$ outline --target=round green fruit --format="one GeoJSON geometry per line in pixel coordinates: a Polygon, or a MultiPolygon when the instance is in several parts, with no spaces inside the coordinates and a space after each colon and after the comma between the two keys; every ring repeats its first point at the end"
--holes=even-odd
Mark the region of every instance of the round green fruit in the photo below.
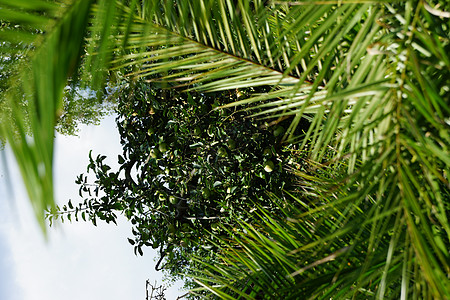
{"type": "Polygon", "coordinates": [[[221,225],[217,222],[211,224],[211,229],[214,231],[218,230],[220,226],[221,225]]]}
{"type": "Polygon", "coordinates": [[[209,188],[205,187],[203,188],[202,189],[202,196],[206,199],[207,199],[211,196],[211,192],[209,188]]]}
{"type": "Polygon", "coordinates": [[[175,233],[176,232],[176,228],[173,224],[169,224],[168,227],[169,232],[171,233],[175,233]]]}
{"type": "Polygon", "coordinates": [[[272,155],[272,150],[269,148],[265,148],[263,152],[263,156],[267,157],[271,157],[272,155]]]}
{"type": "Polygon", "coordinates": [[[168,199],[167,198],[165,194],[161,193],[159,195],[159,199],[160,201],[164,201],[168,199]]]}
{"type": "Polygon", "coordinates": [[[273,162],[269,160],[269,161],[266,162],[264,166],[264,170],[269,173],[273,171],[275,167],[275,166],[273,162]]]}
{"type": "Polygon", "coordinates": [[[195,127],[193,132],[194,136],[200,136],[202,132],[201,128],[198,126],[195,127]]]}
{"type": "Polygon", "coordinates": [[[161,153],[159,149],[155,148],[150,151],[150,155],[152,158],[157,159],[161,157],[161,153]]]}
{"type": "Polygon", "coordinates": [[[218,152],[217,152],[220,157],[224,157],[224,158],[228,156],[228,154],[225,148],[224,147],[220,147],[218,150],[218,152]]]}
{"type": "Polygon", "coordinates": [[[212,105],[212,108],[215,109],[220,106],[220,104],[216,99],[212,105]]]}
{"type": "Polygon", "coordinates": [[[163,153],[168,151],[168,145],[165,143],[163,142],[159,144],[159,151],[163,153]]]}
{"type": "Polygon", "coordinates": [[[189,225],[190,224],[185,223],[183,224],[182,225],[181,230],[184,232],[189,232],[191,229],[189,225]]]}
{"type": "Polygon", "coordinates": [[[273,134],[275,137],[282,136],[280,135],[284,134],[284,128],[281,126],[276,126],[273,132],[273,134]]]}
{"type": "Polygon", "coordinates": [[[233,139],[229,139],[227,142],[227,144],[230,150],[232,150],[236,148],[236,144],[234,140],[233,139]]]}
{"type": "Polygon", "coordinates": [[[172,204],[174,204],[174,205],[178,203],[178,199],[174,196],[170,196],[169,198],[169,202],[172,204]]]}
{"type": "Polygon", "coordinates": [[[184,248],[188,247],[189,243],[189,240],[185,238],[186,239],[182,239],[180,242],[180,246],[184,248]]]}

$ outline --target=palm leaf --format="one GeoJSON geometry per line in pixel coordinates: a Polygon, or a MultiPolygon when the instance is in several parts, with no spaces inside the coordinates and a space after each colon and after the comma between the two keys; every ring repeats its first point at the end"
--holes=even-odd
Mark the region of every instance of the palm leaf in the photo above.
{"type": "Polygon", "coordinates": [[[57,111],[61,109],[62,103],[63,90],[67,83],[67,79],[71,74],[79,61],[81,53],[82,37],[86,29],[88,13],[91,5],[91,1],[79,1],[67,7],[63,7],[57,3],[42,1],[19,1],[12,3],[8,1],[2,2],[3,20],[10,24],[2,38],[9,47],[3,49],[5,54],[16,51],[18,46],[22,47],[21,53],[24,57],[11,79],[14,84],[5,93],[4,104],[7,108],[2,113],[7,115],[2,115],[1,133],[8,138],[9,145],[13,151],[38,220],[45,233],[44,218],[44,210],[50,206],[54,206],[52,165],[53,151],[54,126],[57,118],[57,111]],[[13,26],[17,21],[22,26],[13,26]],[[16,33],[20,39],[13,38],[16,33]],[[30,44],[22,45],[24,41],[30,44]],[[28,106],[24,111],[23,105],[28,106]]]}
{"type": "MultiPolygon", "coordinates": [[[[448,24],[431,16],[421,2],[409,1],[405,4],[392,6],[386,0],[375,4],[341,3],[343,5],[323,4],[314,15],[308,2],[293,6],[275,4],[259,12],[258,5],[233,7],[231,3],[221,4],[215,9],[230,16],[225,21],[218,18],[205,25],[204,9],[193,6],[175,6],[190,16],[183,18],[183,26],[177,26],[177,14],[156,18],[153,23],[141,26],[156,34],[152,37],[136,36],[136,45],[145,46],[148,51],[135,53],[124,62],[120,58],[114,62],[118,68],[135,62],[142,67],[131,75],[144,77],[160,75],[159,79],[183,83],[191,89],[210,91],[244,87],[273,86],[271,91],[229,105],[246,105],[258,103],[256,117],[266,114],[270,117],[294,116],[289,132],[293,139],[300,118],[305,116],[311,119],[311,125],[304,138],[303,147],[310,147],[310,159],[332,164],[344,160],[350,175],[340,183],[345,192],[329,205],[331,211],[340,211],[335,218],[350,224],[345,227],[330,224],[321,237],[303,247],[316,247],[324,241],[332,241],[346,236],[348,241],[359,244],[362,237],[371,241],[379,250],[374,254],[371,250],[357,263],[358,267],[342,287],[342,295],[355,292],[349,287],[357,281],[360,286],[372,281],[378,297],[419,293],[436,297],[449,297],[447,253],[443,250],[449,246],[448,224],[445,210],[448,200],[443,198],[443,190],[448,189],[448,100],[444,98],[444,91],[432,83],[435,79],[446,87],[448,70],[448,36],[438,27],[447,28],[448,24]],[[360,214],[366,198],[372,199],[370,214],[360,214]],[[430,289],[418,289],[412,282],[424,280],[432,284],[430,289]],[[356,226],[363,219],[369,234],[364,235],[356,226]],[[426,27],[429,23],[438,24],[437,34],[426,27]],[[406,252],[417,255],[413,261],[399,254],[406,252]],[[393,287],[391,282],[403,282],[403,291],[393,287]],[[360,211],[359,219],[349,222],[356,211],[360,211]],[[250,13],[241,10],[251,11],[258,21],[250,22],[250,13]],[[411,275],[408,271],[420,269],[424,272],[411,275]],[[390,233],[386,223],[394,226],[394,233],[390,233]],[[169,42],[162,50],[160,46],[163,39],[169,42]],[[387,243],[373,242],[380,238],[387,243]],[[221,34],[209,36],[210,31],[221,34]],[[244,26],[237,26],[238,18],[244,26]],[[342,51],[344,41],[348,44],[342,51]]],[[[249,260],[271,251],[259,244],[246,254],[249,260]],[[263,247],[266,253],[256,252],[257,247],[263,247]]],[[[311,188],[324,202],[331,196],[311,184],[311,188]]],[[[343,272],[343,267],[335,266],[330,274],[343,272]]],[[[202,2],[204,7],[214,7],[210,2],[202,2]]],[[[318,293],[330,294],[322,286],[318,293]]],[[[258,265],[250,268],[251,275],[258,269],[258,265]]],[[[244,262],[241,254],[232,256],[244,262]]],[[[318,261],[312,255],[308,261],[318,261]]],[[[302,261],[309,253],[302,253],[302,261]]],[[[329,252],[322,257],[331,257],[329,252]]]]}

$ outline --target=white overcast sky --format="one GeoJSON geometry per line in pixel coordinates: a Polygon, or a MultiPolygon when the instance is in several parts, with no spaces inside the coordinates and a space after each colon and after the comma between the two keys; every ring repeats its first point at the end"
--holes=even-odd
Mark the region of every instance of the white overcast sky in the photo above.
{"type": "MultiPolygon", "coordinates": [[[[0,158],[0,300],[60,300],[94,300],[145,299],[145,283],[147,279],[154,282],[162,283],[162,273],[154,271],[155,261],[155,252],[149,248],[144,250],[144,257],[136,257],[133,252],[133,248],[127,241],[127,237],[131,237],[130,225],[123,219],[118,222],[118,226],[99,222],[97,227],[84,222],[65,223],[49,230],[47,242],[35,220],[18,172],[14,165],[11,155],[7,152],[9,172],[8,175],[0,158]],[[9,195],[6,187],[7,175],[13,184],[14,196],[9,195]]],[[[79,201],[78,188],[74,182],[77,175],[86,171],[89,150],[93,149],[93,155],[103,154],[108,157],[107,162],[115,166],[118,154],[122,152],[113,115],[103,120],[100,126],[82,126],[78,137],[57,136],[55,143],[55,156],[54,163],[56,196],[58,204],[65,204],[70,198],[75,203],[79,201]]],[[[175,299],[183,293],[177,289],[182,285],[178,283],[166,292],[167,299],[175,299]]]]}

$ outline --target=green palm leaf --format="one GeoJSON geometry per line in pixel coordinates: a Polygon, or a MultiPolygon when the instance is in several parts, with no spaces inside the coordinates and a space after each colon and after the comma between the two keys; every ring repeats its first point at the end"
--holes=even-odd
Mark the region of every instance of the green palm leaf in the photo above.
{"type": "MultiPolygon", "coordinates": [[[[134,74],[142,77],[160,75],[160,80],[190,83],[188,88],[206,91],[270,85],[271,91],[228,106],[263,103],[252,109],[263,110],[254,115],[273,117],[294,116],[289,132],[292,139],[300,118],[305,116],[311,120],[311,125],[303,138],[303,147],[310,147],[310,159],[330,163],[345,161],[349,175],[340,183],[344,192],[328,205],[330,213],[340,212],[334,218],[341,221],[324,228],[323,235],[302,247],[313,248],[325,241],[338,240],[345,236],[348,243],[334,248],[339,251],[354,243],[348,251],[357,249],[364,254],[362,259],[355,263],[358,267],[340,282],[343,295],[354,292],[350,287],[357,282],[362,292],[364,284],[376,282],[371,288],[379,298],[420,293],[437,297],[449,297],[447,251],[449,240],[446,210],[448,199],[442,199],[448,186],[448,99],[443,98],[445,93],[433,84],[434,80],[447,87],[448,70],[447,63],[448,34],[431,32],[427,27],[432,17],[420,1],[410,1],[403,5],[392,6],[385,0],[382,5],[349,3],[323,5],[314,13],[307,3],[298,6],[272,5],[263,12],[257,10],[258,6],[245,8],[258,17],[252,24],[247,12],[238,17],[232,13],[239,9],[231,6],[226,22],[218,18],[205,25],[204,11],[191,7],[179,10],[189,13],[190,18],[183,18],[185,26],[176,26],[176,13],[167,24],[162,16],[146,29],[158,33],[151,38],[136,39],[136,44],[150,50],[128,58],[142,67],[134,74]],[[375,254],[361,246],[363,237],[379,249],[375,254]],[[417,288],[412,282],[424,280],[434,285],[429,289],[417,288]],[[366,199],[370,199],[370,213],[362,214],[366,199]],[[357,226],[363,220],[368,234],[363,234],[357,226]],[[403,290],[392,286],[391,282],[403,282],[403,290]],[[220,32],[220,27],[225,29],[217,36],[208,36],[208,32],[220,32]],[[243,26],[232,25],[239,17],[243,26]],[[357,210],[360,216],[350,223],[357,210]],[[406,259],[415,252],[416,260],[406,259]],[[170,43],[160,47],[163,38],[170,43]],[[411,272],[420,268],[422,273],[411,272]]],[[[272,252],[267,245],[258,244],[243,255],[234,252],[232,258],[248,264],[246,269],[240,266],[244,277],[259,270],[260,264],[252,265],[242,257],[253,260],[268,253],[286,253],[282,248],[272,252]]],[[[330,270],[328,280],[345,271],[341,263],[330,270]]],[[[311,187],[323,202],[332,196],[324,190],[319,191],[311,183],[311,187]]],[[[311,266],[298,274],[316,267],[318,252],[314,250],[310,255],[311,266]]],[[[317,293],[331,294],[322,285],[317,293]]],[[[432,20],[445,28],[449,24],[439,20],[432,20]]],[[[333,257],[333,253],[323,253],[322,258],[333,257]]],[[[250,240],[244,240],[239,247],[246,245],[250,240]]],[[[309,256],[301,251],[303,260],[309,256]]]]}
{"type": "Polygon", "coordinates": [[[52,168],[54,128],[57,116],[57,111],[61,109],[63,90],[67,83],[67,79],[74,70],[80,58],[82,42],[82,36],[86,30],[88,13],[91,5],[91,1],[79,1],[66,7],[56,3],[43,1],[2,1],[3,21],[9,24],[1,36],[3,43],[6,47],[2,49],[5,56],[18,51],[22,54],[22,61],[18,61],[17,72],[11,76],[12,85],[4,92],[1,129],[2,135],[7,137],[16,159],[35,212],[42,228],[45,232],[44,219],[44,210],[50,206],[54,206],[52,168]],[[17,22],[21,26],[14,26],[17,22]]]}

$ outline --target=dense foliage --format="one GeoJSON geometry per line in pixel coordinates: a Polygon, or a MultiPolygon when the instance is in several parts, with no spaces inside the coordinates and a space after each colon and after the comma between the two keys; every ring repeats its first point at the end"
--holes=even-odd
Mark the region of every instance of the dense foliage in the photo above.
{"type": "Polygon", "coordinates": [[[216,108],[238,95],[229,93],[220,93],[204,95],[193,93],[181,94],[173,90],[151,89],[151,84],[139,83],[129,86],[121,95],[118,111],[117,123],[123,147],[123,154],[118,157],[119,170],[113,170],[104,163],[105,155],[91,156],[87,171],[96,176],[93,183],[87,175],[81,174],[76,182],[80,185],[80,195],[85,197],[84,202],[75,208],[71,203],[68,211],[48,216],[52,219],[66,216],[92,220],[95,224],[98,219],[114,223],[117,213],[124,214],[133,225],[134,239],[129,239],[137,254],[143,254],[142,247],[149,246],[160,249],[161,260],[155,268],[169,270],[173,275],[184,274],[192,252],[212,259],[218,248],[208,240],[221,232],[219,224],[232,229],[236,224],[236,220],[247,218],[245,213],[254,209],[256,203],[275,213],[278,206],[267,198],[268,191],[284,199],[283,189],[292,189],[292,178],[282,166],[293,151],[282,148],[281,141],[284,128],[279,124],[268,127],[265,123],[258,124],[253,120],[245,117],[245,112],[230,109],[226,110],[216,108]]]}

